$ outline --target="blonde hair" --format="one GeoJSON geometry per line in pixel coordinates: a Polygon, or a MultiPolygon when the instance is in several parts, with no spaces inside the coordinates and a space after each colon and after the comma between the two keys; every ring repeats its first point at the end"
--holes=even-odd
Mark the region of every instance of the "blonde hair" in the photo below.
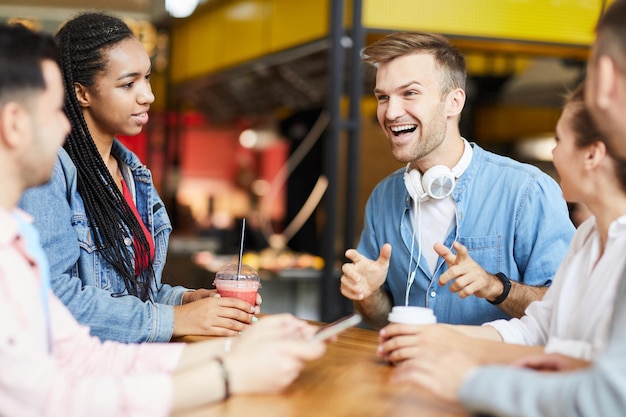
{"type": "Polygon", "coordinates": [[[387,63],[397,58],[408,55],[421,53],[433,55],[436,63],[442,70],[442,95],[456,88],[465,89],[466,77],[466,64],[464,56],[451,44],[447,38],[439,34],[420,32],[397,32],[388,35],[368,46],[362,52],[362,61],[376,66],[387,63]]]}

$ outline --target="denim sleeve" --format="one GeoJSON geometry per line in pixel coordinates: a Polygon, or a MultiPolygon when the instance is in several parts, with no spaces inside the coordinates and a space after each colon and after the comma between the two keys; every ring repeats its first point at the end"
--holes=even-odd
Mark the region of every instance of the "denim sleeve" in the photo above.
{"type": "Polygon", "coordinates": [[[182,304],[182,299],[185,292],[190,291],[189,289],[182,286],[172,286],[168,284],[162,284],[159,289],[156,300],[158,303],[170,305],[174,306],[182,304]]]}
{"type": "Polygon", "coordinates": [[[173,306],[143,301],[133,296],[114,297],[110,292],[84,283],[94,281],[93,277],[78,277],[78,263],[81,252],[76,233],[72,226],[72,212],[67,197],[72,191],[67,189],[64,170],[57,164],[54,171],[52,180],[46,185],[28,190],[20,202],[20,207],[34,217],[34,224],[40,234],[42,246],[49,260],[52,289],[72,313],[79,323],[89,326],[92,334],[103,340],[115,340],[128,343],[151,342],[168,342],[173,334],[174,316],[173,306]]]}
{"type": "Polygon", "coordinates": [[[375,209],[374,197],[370,197],[366,203],[365,214],[364,227],[363,227],[357,249],[362,255],[369,259],[377,259],[378,255],[378,242],[375,241],[375,235],[374,231],[375,225],[373,220],[375,217],[374,213],[375,209]]]}
{"type": "Polygon", "coordinates": [[[566,203],[562,196],[562,191],[556,182],[546,174],[541,174],[536,177],[532,177],[524,195],[522,203],[515,214],[516,230],[514,253],[516,263],[521,269],[522,282],[527,285],[538,286],[550,285],[555,274],[560,264],[565,257],[575,230],[568,213],[566,203]]]}

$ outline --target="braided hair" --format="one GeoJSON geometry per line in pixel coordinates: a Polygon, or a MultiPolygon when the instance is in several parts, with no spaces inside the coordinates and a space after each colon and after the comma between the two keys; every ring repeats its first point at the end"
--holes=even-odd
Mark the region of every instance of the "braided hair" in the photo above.
{"type": "MultiPolygon", "coordinates": [[[[64,147],[77,169],[77,186],[85,204],[88,220],[92,227],[94,243],[101,254],[122,277],[127,293],[138,297],[144,302],[150,298],[155,277],[151,259],[141,269],[142,259],[149,259],[150,246],[139,222],[114,181],[100,154],[90,133],[74,90],[75,82],[85,86],[93,86],[95,76],[105,70],[107,64],[104,53],[119,42],[134,36],[130,28],[120,19],[103,13],[89,12],[81,14],[66,22],[56,35],[56,40],[59,46],[61,67],[65,84],[65,112],[71,123],[72,129],[65,142],[64,147]],[[124,241],[127,237],[134,239],[137,256],[125,246],[124,241]]],[[[113,295],[121,296],[123,292],[113,295]]]]}

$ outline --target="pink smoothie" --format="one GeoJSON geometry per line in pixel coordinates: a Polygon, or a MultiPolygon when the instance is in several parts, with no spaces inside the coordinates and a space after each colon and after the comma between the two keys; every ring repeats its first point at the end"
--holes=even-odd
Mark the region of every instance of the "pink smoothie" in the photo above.
{"type": "Polygon", "coordinates": [[[231,297],[240,299],[254,306],[256,303],[258,288],[254,287],[250,288],[228,288],[228,286],[225,287],[218,284],[216,284],[217,290],[221,297],[231,297]]]}

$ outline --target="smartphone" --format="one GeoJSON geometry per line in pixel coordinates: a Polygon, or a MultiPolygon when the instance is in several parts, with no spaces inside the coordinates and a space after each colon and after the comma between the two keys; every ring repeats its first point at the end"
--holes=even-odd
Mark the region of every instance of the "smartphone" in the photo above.
{"type": "Polygon", "coordinates": [[[355,313],[323,326],[314,334],[313,339],[315,341],[323,341],[328,339],[340,333],[345,330],[358,324],[362,321],[362,317],[358,314],[355,313]]]}

